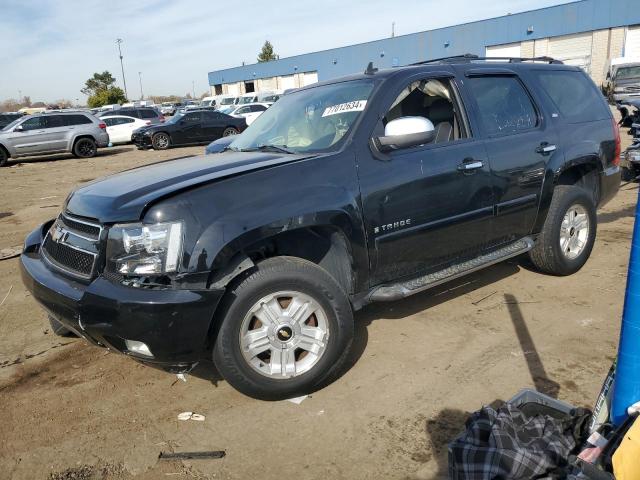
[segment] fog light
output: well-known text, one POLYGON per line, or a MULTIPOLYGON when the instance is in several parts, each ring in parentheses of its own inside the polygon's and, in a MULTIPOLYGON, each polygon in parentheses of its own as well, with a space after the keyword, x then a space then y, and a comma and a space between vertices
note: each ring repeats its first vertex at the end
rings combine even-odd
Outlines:
POLYGON ((144 356, 153 357, 153 355, 150 350, 148 346, 144 343, 139 341, 131 340, 126 339, 125 342, 126 347, 128 351, 139 354, 144 356))

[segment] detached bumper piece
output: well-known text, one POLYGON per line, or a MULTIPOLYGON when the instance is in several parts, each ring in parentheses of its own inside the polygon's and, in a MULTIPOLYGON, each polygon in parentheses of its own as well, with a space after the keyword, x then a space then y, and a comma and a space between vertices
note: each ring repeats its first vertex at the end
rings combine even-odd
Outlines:
POLYGON ((199 360, 205 348, 214 312, 225 290, 192 290, 169 288, 137 288, 126 286, 98 275, 87 281, 78 280, 59 271, 41 257, 44 226, 28 236, 21 259, 21 270, 23 282, 34 297, 51 315, 71 330, 94 344, 116 350, 144 363, 152 364, 174 373, 189 371, 199 360))

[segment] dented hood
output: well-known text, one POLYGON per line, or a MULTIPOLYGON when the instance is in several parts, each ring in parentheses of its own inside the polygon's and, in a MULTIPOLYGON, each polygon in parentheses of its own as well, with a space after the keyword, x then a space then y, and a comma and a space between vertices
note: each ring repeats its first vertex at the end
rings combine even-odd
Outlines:
POLYGON ((145 209, 155 201, 180 191, 227 177, 300 160, 309 156, 301 155, 255 152, 235 152, 229 151, 219 154, 182 158, 158 163, 126 171, 94 181, 75 190, 67 200, 66 211, 74 215, 96 219, 103 223, 114 223, 140 220, 145 209))

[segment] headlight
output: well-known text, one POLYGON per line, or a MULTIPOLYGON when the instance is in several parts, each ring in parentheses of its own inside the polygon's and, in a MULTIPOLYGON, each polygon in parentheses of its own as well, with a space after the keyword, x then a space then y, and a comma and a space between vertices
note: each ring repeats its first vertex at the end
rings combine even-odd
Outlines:
POLYGON ((146 225, 140 224, 124 224, 116 225, 110 229, 107 247, 107 270, 126 275, 154 275, 175 272, 178 266, 182 250, 183 236, 183 222, 163 223, 146 225))

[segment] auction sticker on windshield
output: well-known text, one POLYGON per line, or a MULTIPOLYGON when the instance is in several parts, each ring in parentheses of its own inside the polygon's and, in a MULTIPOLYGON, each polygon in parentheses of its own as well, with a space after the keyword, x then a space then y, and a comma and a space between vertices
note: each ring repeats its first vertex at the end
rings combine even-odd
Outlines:
POLYGON ((367 103, 367 100, 360 100, 358 101, 348 102, 328 107, 323 111, 322 117, 330 116, 341 113, 359 111, 363 111, 367 103))

